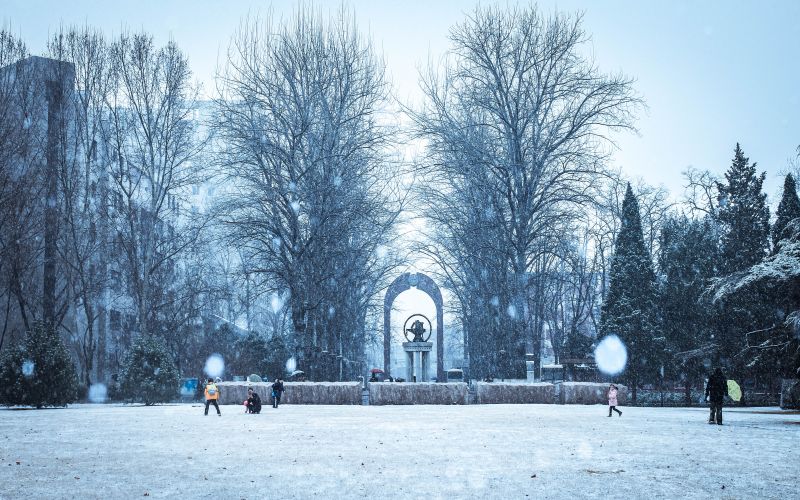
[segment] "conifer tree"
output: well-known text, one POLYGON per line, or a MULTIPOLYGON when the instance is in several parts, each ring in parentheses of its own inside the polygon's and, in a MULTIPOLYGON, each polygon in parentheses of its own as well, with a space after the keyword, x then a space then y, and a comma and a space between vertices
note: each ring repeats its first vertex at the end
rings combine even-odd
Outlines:
POLYGON ((776 212, 777 217, 772 229, 772 236, 774 248, 777 253, 777 244, 783 237, 783 231, 791 220, 800 217, 800 200, 797 195, 795 178, 790 174, 787 174, 784 185, 783 195, 776 212))
POLYGON ((628 348, 628 363, 624 376, 632 388, 632 396, 635 403, 638 385, 659 369, 663 352, 663 343, 654 339, 656 287, 655 276, 651 257, 644 243, 638 202, 629 184, 623 201, 621 227, 615 243, 615 248, 611 264, 609 290, 601 311, 601 331, 603 335, 616 334, 628 348))
POLYGON ((769 209, 766 202, 766 194, 761 191, 766 173, 756 174, 756 162, 752 165, 737 142, 731 167, 725 174, 726 183, 717 183, 719 202, 718 219, 722 226, 722 233, 720 245, 720 272, 725 275, 746 269, 759 262, 766 256, 769 245, 769 209))
POLYGON ((173 358, 167 351, 162 342, 152 335, 142 335, 134 344, 123 366, 121 388, 123 395, 133 401, 140 401, 149 406, 158 403, 168 402, 178 397, 179 381, 179 374, 173 358))
POLYGON ((75 368, 66 348, 54 328, 46 325, 42 322, 36 322, 26 337, 24 345, 7 351, 0 365, 0 403, 8 405, 27 405, 39 408, 46 406, 65 406, 78 398, 78 381, 75 368))
POLYGON ((662 227, 660 238, 659 270, 661 277, 659 295, 659 316, 669 358, 667 365, 667 377, 684 382, 685 402, 691 404, 691 386, 703 372, 702 358, 697 357, 683 357, 679 354, 701 348, 713 342, 715 331, 713 325, 714 312, 702 299, 703 294, 715 274, 715 267, 717 247, 716 225, 710 220, 691 220, 684 216, 669 218, 662 227))

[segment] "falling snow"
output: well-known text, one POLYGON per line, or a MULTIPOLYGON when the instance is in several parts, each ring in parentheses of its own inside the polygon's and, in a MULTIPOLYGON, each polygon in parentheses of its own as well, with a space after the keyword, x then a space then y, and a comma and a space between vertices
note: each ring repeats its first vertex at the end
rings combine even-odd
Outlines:
POLYGON ((211 354, 206 361, 204 368, 204 373, 210 377, 215 378, 220 377, 224 374, 225 364, 223 357, 218 354, 211 354))
POLYGON ((608 335, 600 341, 595 350, 595 360, 600 371, 608 375, 615 375, 621 373, 626 366, 628 357, 626 348, 623 342, 615 335, 608 335))

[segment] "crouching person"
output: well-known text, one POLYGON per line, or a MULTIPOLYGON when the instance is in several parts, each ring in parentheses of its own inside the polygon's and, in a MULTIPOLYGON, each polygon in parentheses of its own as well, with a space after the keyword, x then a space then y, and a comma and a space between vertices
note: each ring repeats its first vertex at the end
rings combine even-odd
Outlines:
POLYGON ((257 392, 256 393, 252 387, 248 388, 247 411, 249 413, 255 414, 259 414, 261 410, 262 404, 260 397, 257 392))

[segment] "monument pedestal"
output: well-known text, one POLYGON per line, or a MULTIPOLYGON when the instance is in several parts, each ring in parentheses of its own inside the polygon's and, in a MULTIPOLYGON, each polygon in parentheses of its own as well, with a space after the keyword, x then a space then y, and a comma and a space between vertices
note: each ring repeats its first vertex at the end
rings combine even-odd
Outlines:
POLYGON ((537 375, 535 369, 534 354, 527 353, 526 356, 526 378, 528 382, 536 382, 537 375))
POLYGON ((407 381, 429 382, 430 363, 429 358, 432 347, 432 342, 405 342, 402 344, 407 356, 407 381))

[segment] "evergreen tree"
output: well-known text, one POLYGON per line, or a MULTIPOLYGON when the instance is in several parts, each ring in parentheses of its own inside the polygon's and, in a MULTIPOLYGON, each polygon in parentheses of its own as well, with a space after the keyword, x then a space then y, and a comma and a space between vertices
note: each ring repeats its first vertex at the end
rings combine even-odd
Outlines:
POLYGON ((65 406, 78 398, 78 381, 75 368, 65 347, 55 329, 38 321, 27 335, 24 346, 8 350, 0 363, 0 403, 7 405, 28 405, 40 408, 47 406, 65 406))
POLYGON ((290 351, 283 336, 275 334, 268 342, 269 355, 267 359, 266 367, 266 375, 271 379, 278 377, 284 377, 287 375, 286 370, 286 363, 290 356, 290 351))
POLYGON ((712 344, 715 331, 713 327, 713 311, 701 298, 710 280, 714 277, 717 247, 716 228, 711 220, 691 220, 684 216, 669 218, 662 227, 660 241, 659 269, 662 279, 660 286, 659 315, 661 322, 661 330, 664 334, 668 359, 665 376, 674 380, 682 380, 684 384, 686 403, 691 404, 691 386, 703 373, 702 359, 697 356, 679 355, 712 344))
POLYGON ((615 248, 611 264, 609 289, 601 310, 601 331, 602 335, 617 334, 627 347, 628 353, 628 364, 624 376, 632 388, 632 396, 635 403, 638 386, 649 376, 655 373, 660 366, 663 350, 663 343, 654 338, 656 286, 652 260, 644 242, 638 203, 629 184, 623 201, 621 227, 615 243, 615 248))
POLYGON ((759 176, 756 171, 756 163, 751 164, 737 142, 735 149, 735 153, 731 167, 725 174, 727 183, 717 183, 719 202, 718 218, 723 230, 720 246, 721 254, 720 271, 725 275, 746 269, 759 262, 766 256, 769 245, 769 209, 766 202, 766 194, 761 192, 766 173, 764 171, 759 176))
POLYGON ((250 373, 234 373, 236 370, 236 363, 239 353, 237 345, 239 341, 239 335, 229 323, 222 323, 216 328, 206 330, 199 347, 198 353, 195 360, 197 364, 194 373, 199 373, 202 379, 205 362, 211 354, 217 354, 222 357, 225 363, 225 368, 224 372, 231 375, 247 375, 250 373))
POLYGON ((250 331, 246 337, 238 339, 235 343, 236 357, 234 362, 232 371, 237 374, 243 375, 258 374, 263 374, 269 359, 270 352, 267 342, 260 334, 250 331))
POLYGON ((772 230, 772 236, 774 248, 774 252, 777 252, 777 243, 784 237, 783 232, 790 221, 800 217, 800 200, 797 195, 795 178, 790 174, 787 174, 784 185, 783 195, 776 212, 776 220, 772 230))
POLYGON ((161 342, 152 335, 143 335, 138 338, 128 355, 123 366, 122 373, 121 389, 123 396, 133 401, 140 401, 149 406, 158 403, 168 402, 177 398, 180 380, 179 374, 174 361, 161 342))
MULTIPOLYGON (((746 270, 762 261, 769 249, 769 211, 766 201, 766 194, 761 191, 766 173, 757 174, 755 163, 751 164, 737 142, 731 168, 725 173, 726 183, 717 183, 719 201, 718 220, 721 232, 718 275, 722 277, 746 270)), ((726 364, 731 372, 752 372, 752 367, 747 366, 741 354, 746 348, 749 333, 771 326, 773 319, 771 309, 763 304, 738 297, 734 300, 726 301, 717 312, 717 333, 715 337, 718 347, 716 363, 726 364)))

